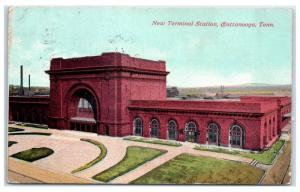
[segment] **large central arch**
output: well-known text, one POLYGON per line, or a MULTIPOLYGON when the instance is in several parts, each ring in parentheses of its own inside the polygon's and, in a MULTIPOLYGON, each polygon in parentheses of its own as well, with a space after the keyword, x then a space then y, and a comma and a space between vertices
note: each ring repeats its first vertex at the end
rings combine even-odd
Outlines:
POLYGON ((99 133, 99 127, 100 117, 99 112, 100 114, 100 109, 99 100, 96 95, 92 88, 91 89, 88 85, 82 84, 77 84, 73 86, 72 86, 66 95, 65 100, 66 108, 66 117, 67 125, 68 129, 81 131, 94 132, 99 133), (86 102, 87 102, 87 109, 89 109, 85 111, 81 111, 79 107, 82 100, 86 102))

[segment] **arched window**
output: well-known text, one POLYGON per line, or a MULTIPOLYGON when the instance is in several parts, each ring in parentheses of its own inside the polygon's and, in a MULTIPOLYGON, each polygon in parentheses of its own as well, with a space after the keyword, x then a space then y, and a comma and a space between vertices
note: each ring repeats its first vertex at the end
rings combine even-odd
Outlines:
POLYGON ((219 128, 217 124, 215 123, 210 123, 208 126, 208 133, 207 138, 208 136, 208 142, 209 144, 213 144, 218 145, 219 143, 219 128))
POLYGON ((267 142, 267 122, 265 122, 264 125, 264 132, 263 141, 266 146, 267 142))
POLYGON ((277 135, 276 134, 276 127, 277 129, 275 121, 275 117, 273 117, 273 136, 277 135))
POLYGON ((237 147, 242 148, 243 146, 244 141, 243 132, 242 128, 238 125, 233 125, 231 128, 230 134, 231 138, 231 144, 233 147, 237 147))
POLYGON ((159 130, 160 126, 158 120, 156 119, 152 119, 150 123, 151 138, 152 137, 159 138, 159 130))
POLYGON ((168 138, 171 140, 176 140, 177 138, 177 125, 176 121, 172 120, 171 119, 168 123, 168 138))
POLYGON ((189 121, 191 122, 186 123, 185 130, 186 141, 193 142, 197 142, 199 133, 198 130, 196 123, 193 121, 189 121))
POLYGON ((134 123, 134 134, 140 136, 144 135, 143 134, 143 122, 141 118, 135 118, 134 121, 133 125, 134 123))
POLYGON ((90 103, 87 99, 83 98, 80 98, 78 103, 78 107, 77 107, 79 112, 93 112, 92 107, 90 103))
POLYGON ((272 124, 271 119, 269 119, 268 130, 268 140, 271 140, 272 136, 272 124))

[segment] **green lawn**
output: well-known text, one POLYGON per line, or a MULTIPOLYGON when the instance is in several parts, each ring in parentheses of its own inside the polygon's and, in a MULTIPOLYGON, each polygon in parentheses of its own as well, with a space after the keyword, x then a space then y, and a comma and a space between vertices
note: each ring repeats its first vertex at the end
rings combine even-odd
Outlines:
POLYGON ((23 126, 34 128, 43 129, 48 129, 48 126, 43 124, 28 123, 24 123, 23 126))
POLYGON ((24 131, 24 129, 12 127, 7 127, 10 129, 7 131, 12 132, 24 131))
POLYGON ((19 143, 15 141, 8 141, 8 147, 12 146, 13 145, 19 143))
POLYGON ((97 146, 101 151, 99 155, 93 160, 86 164, 72 171, 72 173, 75 173, 83 170, 89 168, 99 162, 106 156, 107 152, 107 150, 105 146, 101 143, 97 141, 89 139, 81 139, 81 141, 85 141, 93 144, 97 146))
POLYGON ((171 146, 178 147, 182 146, 182 144, 178 142, 174 141, 169 141, 157 139, 149 139, 137 137, 128 137, 124 138, 124 140, 128 140, 132 141, 141 142, 153 144, 157 144, 171 146))
POLYGON ((258 168, 245 164, 233 161, 223 160, 213 159, 215 158, 201 157, 194 156, 187 154, 182 154, 169 161, 144 175, 136 180, 131 182, 131 184, 257 184, 264 173, 264 171, 258 168))
POLYGON ((42 158, 44 158, 54 153, 54 151, 52 149, 44 147, 40 147, 42 148, 33 148, 23 151, 17 153, 10 156, 12 157, 26 161, 31 162, 38 160, 42 158))
POLYGON ((254 153, 249 152, 245 152, 234 150, 230 151, 226 149, 218 148, 207 148, 203 146, 197 146, 193 149, 199 150, 202 150, 216 152, 229 154, 242 156, 245 157, 252 158, 256 160, 260 163, 270 165, 278 153, 282 146, 283 146, 284 142, 283 140, 279 140, 273 144, 271 148, 265 151, 254 153))
POLYGON ((97 174, 97 175, 93 176, 93 179, 103 182, 107 182, 134 169, 143 164, 165 153, 166 151, 156 149, 141 147, 133 146, 129 146, 131 147, 127 147, 126 155, 125 156, 119 163, 103 172, 97 174))
POLYGON ((10 133, 7 135, 37 135, 50 136, 51 134, 51 133, 37 132, 20 132, 16 133, 10 133))
POLYGON ((243 152, 242 151, 241 156, 246 157, 253 158, 259 162, 261 163, 270 165, 278 153, 280 149, 281 149, 284 144, 284 141, 282 140, 278 140, 277 142, 273 144, 271 148, 265 151, 257 153, 247 153, 243 152))

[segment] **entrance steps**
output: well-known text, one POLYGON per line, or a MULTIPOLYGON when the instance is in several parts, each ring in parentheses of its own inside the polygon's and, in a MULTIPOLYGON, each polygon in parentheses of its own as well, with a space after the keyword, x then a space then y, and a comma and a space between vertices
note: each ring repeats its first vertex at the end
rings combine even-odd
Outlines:
POLYGON ((256 166, 258 163, 258 161, 254 159, 250 162, 251 167, 252 166, 256 166))

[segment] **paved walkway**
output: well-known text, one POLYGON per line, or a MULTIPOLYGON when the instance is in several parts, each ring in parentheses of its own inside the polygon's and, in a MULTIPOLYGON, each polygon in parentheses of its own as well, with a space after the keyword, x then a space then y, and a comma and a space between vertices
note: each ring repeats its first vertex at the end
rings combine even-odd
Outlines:
POLYGON ((54 135, 49 136, 29 135, 9 135, 9 140, 13 141, 17 141, 18 143, 11 146, 8 151, 9 156, 18 152, 33 148, 43 147, 47 147, 54 150, 53 154, 47 157, 33 162, 32 165, 37 165, 46 169, 62 172, 69 173, 73 170, 89 162, 97 157, 100 153, 100 149, 96 146, 87 142, 80 141, 78 138, 70 138, 62 137, 54 135))
POLYGON ((9 157, 8 162, 8 169, 13 172, 24 175, 40 182, 45 183, 49 183, 74 184, 91 184, 95 182, 85 179, 81 178, 68 174, 55 172, 47 170, 44 169, 37 166, 33 166, 33 165, 24 161, 18 160, 9 157))
POLYGON ((100 137, 88 137, 95 140, 96 140, 100 142, 106 146, 107 150, 107 154, 105 158, 101 161, 95 165, 90 168, 77 173, 75 174, 78 176, 85 178, 91 178, 95 175, 115 165, 119 162, 125 157, 126 151, 128 144, 123 142, 121 138, 114 138, 102 136, 100 137))
POLYGON ((195 143, 181 143, 184 145, 180 147, 175 147, 163 145, 145 143, 125 140, 121 138, 117 137, 102 136, 96 134, 72 131, 64 131, 50 129, 46 130, 33 128, 24 127, 26 131, 45 132, 49 132, 53 134, 50 136, 35 136, 31 135, 13 136, 9 136, 9 140, 17 140, 19 143, 9 147, 9 154, 33 147, 48 147, 54 149, 55 153, 48 157, 37 161, 31 164, 50 170, 58 172, 60 171, 68 173, 94 159, 99 153, 99 149, 91 144, 81 141, 80 138, 87 138, 99 141, 105 145, 107 149, 107 154, 104 159, 90 168, 77 173, 74 176, 86 179, 91 181, 93 176, 115 165, 125 157, 127 146, 138 146, 147 147, 166 150, 166 153, 113 180, 110 183, 126 184, 136 179, 180 154, 185 153, 196 155, 236 161, 247 163, 251 163, 252 159, 226 154, 204 151, 194 150, 195 143), (57 153, 57 157, 53 155, 57 153), (85 154, 83 155, 77 155, 79 154, 85 154))
POLYGON ((7 174, 7 182, 11 184, 17 183, 28 184, 42 183, 41 181, 34 179, 25 175, 23 175, 19 173, 9 170, 7 174))
POLYGON ((171 150, 166 153, 150 161, 127 173, 109 182, 109 183, 114 184, 127 184, 136 179, 140 177, 157 167, 163 164, 172 159, 182 153, 178 150, 171 150))

